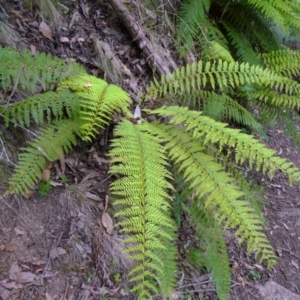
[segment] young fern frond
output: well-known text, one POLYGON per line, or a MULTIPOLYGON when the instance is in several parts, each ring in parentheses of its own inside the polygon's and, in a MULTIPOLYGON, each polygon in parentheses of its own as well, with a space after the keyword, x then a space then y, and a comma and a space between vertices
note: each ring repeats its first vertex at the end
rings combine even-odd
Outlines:
POLYGON ((80 104, 80 116, 82 123, 81 127, 82 137, 83 140, 88 141, 95 137, 99 129, 108 124, 115 112, 121 113, 125 116, 130 116, 131 114, 128 108, 131 101, 130 97, 124 90, 117 86, 112 84, 109 84, 105 81, 90 75, 79 75, 60 82, 59 89, 62 89, 68 88, 76 92, 77 95, 81 97, 80 104))
POLYGON ((204 137, 204 144, 208 142, 215 143, 221 150, 225 145, 235 149, 235 159, 238 164, 241 164, 247 160, 248 160, 250 167, 255 169, 257 171, 268 172, 269 176, 272 178, 277 169, 288 176, 291 183, 294 181, 300 181, 300 171, 290 162, 283 158, 276 156, 276 151, 266 148, 266 146, 259 142, 251 136, 241 133, 241 131, 236 129, 227 128, 226 124, 215 121, 205 116, 201 116, 200 112, 188 110, 188 108, 184 107, 173 106, 165 107, 150 111, 147 113, 171 117, 170 124, 178 125, 184 123, 187 130, 192 133, 193 138, 204 137))
MULTIPOLYGON (((171 174, 166 170, 167 163, 164 149, 160 144, 159 139, 152 134, 149 129, 147 124, 135 125, 127 120, 123 119, 115 130, 115 134, 118 138, 113 139, 110 155, 114 164, 110 169, 110 173, 116 173, 122 176, 111 184, 111 192, 116 198, 113 205, 121 207, 115 215, 122 218, 118 224, 122 227, 122 231, 127 233, 134 234, 123 240, 128 246, 126 252, 139 264, 130 271, 131 281, 135 283, 133 290, 137 291, 140 299, 145 299, 151 296, 151 293, 158 292, 155 282, 163 286, 163 282, 157 282, 158 278, 165 274, 163 257, 166 255, 160 252, 168 251, 169 246, 175 251, 175 246, 171 246, 173 237, 173 234, 167 232, 175 230, 174 222, 169 215, 170 201, 168 190, 172 190, 172 186, 168 183, 167 179, 171 179, 171 174)), ((161 286, 162 291, 168 287, 161 286)))
MULTIPOLYGON (((274 265, 276 260, 272 249, 265 235, 262 231, 263 227, 260 220, 253 209, 247 202, 242 200, 243 193, 233 184, 233 178, 225 172, 222 166, 212 157, 203 152, 204 145, 199 145, 193 138, 193 134, 189 135, 184 129, 180 129, 171 121, 171 125, 166 125, 158 123, 151 123, 154 132, 160 137, 161 141, 166 143, 165 147, 171 160, 176 164, 184 175, 185 180, 194 191, 195 196, 203 199, 205 208, 211 208, 214 212, 214 216, 219 223, 225 223, 225 227, 237 229, 236 234, 241 240, 241 242, 246 242, 248 252, 255 251, 257 256, 260 256, 260 261, 267 260, 269 266, 274 265)), ((180 117, 182 121, 184 123, 184 118, 180 117)), ((187 130, 189 130, 189 125, 187 125, 187 130)))
POLYGON ((61 59, 42 53, 34 55, 28 51, 24 51, 20 52, 10 47, 0 48, 0 75, 1 87, 6 90, 12 87, 16 88, 19 87, 28 91, 33 92, 35 91, 37 84, 41 84, 43 90, 52 90, 57 82, 67 77, 77 75, 85 72, 84 68, 73 62, 66 63, 61 59))
POLYGON ((49 122, 54 118, 58 120, 63 118, 63 114, 65 110, 68 117, 72 119, 79 116, 79 98, 76 94, 72 93, 68 90, 61 90, 56 92, 51 91, 33 96, 27 98, 19 102, 13 104, 0 107, 0 112, 4 117, 5 123, 7 127, 11 121, 15 126, 19 124, 22 126, 29 126, 32 118, 37 125, 41 125, 45 123, 45 119, 49 122))
POLYGON ((76 143, 75 134, 80 136, 80 121, 75 119, 73 120, 63 120, 57 121, 52 125, 45 127, 40 136, 33 141, 30 146, 24 149, 24 152, 19 155, 19 161, 13 175, 9 181, 10 189, 8 190, 12 193, 26 193, 30 187, 34 186, 39 181, 41 176, 41 172, 45 166, 46 162, 51 162, 57 160, 62 155, 73 147, 76 143))
POLYGON ((264 68, 246 63, 240 63, 236 62, 230 63, 226 61, 219 60, 217 61, 203 63, 202 61, 177 69, 174 73, 162 76, 160 82, 154 79, 146 88, 146 93, 141 100, 142 102, 151 98, 155 99, 178 93, 182 93, 191 94, 193 90, 199 90, 207 88, 215 89, 217 87, 222 90, 231 87, 240 87, 248 84, 250 85, 257 84, 263 87, 267 87, 275 89, 280 92, 290 95, 295 94, 300 94, 300 85, 295 81, 264 68))
POLYGON ((271 70, 283 75, 289 77, 300 75, 300 51, 290 50, 291 49, 287 49, 283 50, 273 51, 269 53, 265 53, 260 55, 264 62, 265 66, 271 70))

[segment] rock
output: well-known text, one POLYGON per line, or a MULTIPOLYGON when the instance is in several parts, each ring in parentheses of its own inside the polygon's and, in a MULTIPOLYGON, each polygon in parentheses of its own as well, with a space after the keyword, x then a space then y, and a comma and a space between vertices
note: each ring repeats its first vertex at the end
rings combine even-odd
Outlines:
POLYGON ((269 280, 264 286, 262 285, 258 285, 258 283, 255 287, 259 290, 260 295, 261 293, 261 298, 259 299, 270 300, 300 300, 300 295, 298 295, 285 288, 282 286, 271 280, 269 280))

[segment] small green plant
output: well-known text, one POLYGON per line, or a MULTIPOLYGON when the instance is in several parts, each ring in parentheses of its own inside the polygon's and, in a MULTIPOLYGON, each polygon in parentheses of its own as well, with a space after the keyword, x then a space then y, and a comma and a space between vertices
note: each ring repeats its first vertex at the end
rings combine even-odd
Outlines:
POLYGON ((65 183, 67 183, 68 179, 66 175, 63 175, 61 178, 61 182, 64 184, 65 183))
POLYGON ((50 179, 48 180, 47 181, 40 184, 38 192, 40 196, 45 196, 52 188, 51 181, 50 179))
POLYGON ((277 156, 276 152, 271 150, 251 136, 246 134, 204 114, 205 109, 212 110, 211 103, 218 103, 221 107, 217 112, 255 131, 261 126, 250 113, 225 92, 229 90, 243 90, 267 103, 276 94, 276 101, 272 102, 273 106, 294 108, 299 106, 300 85, 287 77, 265 68, 233 61, 222 60, 193 63, 150 83, 141 98, 140 106, 136 107, 135 115, 131 111, 132 101, 127 93, 119 87, 89 75, 74 63, 67 64, 60 60, 37 53, 35 59, 26 52, 20 54, 12 49, 0 48, 0 82, 5 90, 19 86, 34 91, 37 84, 41 84, 44 92, 17 103, 1 107, 0 111, 7 126, 14 125, 29 126, 33 122, 41 127, 40 134, 19 154, 19 162, 9 182, 10 186, 6 194, 23 193, 38 182, 46 162, 55 161, 74 147, 78 138, 89 143, 98 135, 99 129, 106 127, 116 112, 122 116, 115 128, 110 152, 111 162, 109 173, 119 175, 110 187, 111 196, 116 212, 117 225, 125 235, 126 252, 135 262, 135 266, 129 273, 132 290, 137 293, 139 299, 146 299, 157 293, 169 298, 176 285, 177 258, 176 237, 176 225, 173 215, 173 203, 188 213, 201 244, 194 255, 194 262, 198 257, 205 268, 211 272, 220 300, 228 299, 230 283, 230 270, 223 231, 225 227, 234 230, 239 242, 245 244, 248 252, 254 252, 258 261, 266 263, 270 269, 276 262, 276 257, 263 229, 264 224, 259 211, 254 207, 255 194, 237 167, 242 165, 272 177, 279 170, 288 177, 291 183, 300 181, 300 172, 291 162, 277 156), (201 103, 199 111, 183 105, 190 101, 201 103), (175 105, 165 106, 175 98, 182 106, 175 105), (149 101, 156 106, 146 105, 147 109, 142 106, 149 101))

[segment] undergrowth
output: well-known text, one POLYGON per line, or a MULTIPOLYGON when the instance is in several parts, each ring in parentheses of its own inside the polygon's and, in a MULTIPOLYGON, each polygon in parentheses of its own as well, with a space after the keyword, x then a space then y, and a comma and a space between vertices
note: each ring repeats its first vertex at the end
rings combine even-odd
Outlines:
POLYGON ((72 150, 79 139, 91 143, 101 129, 108 125, 116 113, 122 117, 115 128, 110 150, 111 164, 109 173, 119 175, 111 184, 110 191, 116 211, 117 226, 125 235, 126 251, 135 263, 135 267, 129 271, 132 288, 142 300, 157 294, 169 297, 176 287, 178 268, 177 262, 176 231, 181 219, 175 219, 174 200, 189 214, 197 236, 201 238, 201 244, 196 252, 190 252, 190 256, 200 256, 202 264, 211 271, 219 298, 228 299, 230 279, 230 268, 223 231, 228 228, 233 229, 240 244, 245 244, 249 253, 254 252, 257 260, 271 268, 276 262, 276 256, 263 230, 263 219, 255 204, 255 193, 238 168, 245 165, 272 178, 277 170, 286 175, 291 183, 300 181, 300 172, 292 163, 281 157, 252 136, 231 128, 224 121, 232 121, 253 131, 261 132, 261 126, 250 111, 237 102, 240 96, 259 102, 272 109, 299 109, 300 84, 288 77, 295 71, 293 63, 297 63, 298 53, 292 56, 294 62, 280 70, 277 62, 284 58, 289 52, 274 52, 262 56, 266 67, 224 59, 200 61, 183 67, 150 83, 143 94, 134 115, 131 111, 132 101, 127 93, 119 87, 87 74, 83 68, 74 63, 66 63, 60 59, 37 53, 34 58, 26 51, 20 53, 10 48, 0 48, 0 80, 2 89, 7 92, 19 87, 34 92, 39 88, 43 91, 16 103, 10 103, 0 108, 3 123, 7 126, 29 127, 33 125, 40 128, 38 137, 32 140, 29 146, 21 150, 18 164, 9 182, 9 188, 5 195, 16 193, 23 194, 39 182, 43 170, 48 163, 56 160, 72 150), (217 107, 212 116, 207 116, 217 107))

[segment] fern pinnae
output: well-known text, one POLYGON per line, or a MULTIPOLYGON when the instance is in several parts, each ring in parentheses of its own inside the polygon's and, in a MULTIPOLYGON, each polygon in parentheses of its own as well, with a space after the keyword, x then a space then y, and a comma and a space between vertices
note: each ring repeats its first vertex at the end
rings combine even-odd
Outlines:
POLYGON ((38 55, 34 56, 28 51, 24 51, 20 52, 10 47, 0 48, 0 75, 1 85, 4 90, 13 87, 20 87, 31 92, 35 91, 37 84, 41 84, 43 90, 52 90, 57 82, 67 77, 86 72, 83 67, 71 62, 67 63, 57 57, 52 57, 43 53, 38 53, 38 55))
POLYGON ((186 129, 192 132, 194 138, 200 137, 204 137, 204 142, 219 143, 220 150, 225 145, 235 148, 235 158, 237 163, 242 163, 248 159, 251 168, 255 168, 257 171, 262 170, 263 174, 269 169, 269 175, 272 179, 275 171, 279 170, 289 177, 290 182, 296 181, 300 181, 300 171, 285 159, 277 156, 275 151, 267 148, 251 136, 241 133, 240 130, 232 129, 226 127, 226 124, 215 121, 205 116, 201 116, 201 113, 189 110, 185 107, 172 106, 168 107, 164 107, 149 112, 152 114, 157 114, 163 116, 170 116, 172 117, 170 121, 171 124, 179 124, 183 122, 186 124, 186 129))
POLYGON ((33 96, 27 98, 19 102, 13 104, 0 107, 0 113, 4 114, 3 115, 7 127, 11 121, 15 125, 19 124, 22 126, 29 126, 32 118, 37 125, 42 125, 47 121, 49 123, 53 116, 57 120, 64 118, 63 117, 64 110, 69 118, 76 118, 79 114, 79 98, 76 94, 72 93, 68 90, 61 90, 56 92, 51 91, 33 96))
POLYGON ((19 162, 9 182, 10 186, 10 191, 13 193, 25 193, 30 188, 37 183, 41 176, 41 172, 45 166, 46 161, 54 161, 58 159, 60 155, 66 152, 76 144, 75 134, 80 135, 80 121, 75 119, 76 120, 65 120, 57 121, 52 125, 45 127, 40 136, 33 141, 30 146, 25 149, 23 153, 20 154, 19 158, 19 162))
POLYGON ((174 224, 168 212, 170 206, 169 201, 170 197, 166 191, 173 188, 167 180, 171 176, 165 167, 167 163, 164 151, 165 151, 157 137, 150 133, 147 124, 135 125, 125 119, 116 127, 115 134, 119 138, 113 140, 112 147, 110 155, 114 164, 110 169, 110 173, 119 173, 122 177, 111 184, 111 188, 112 194, 116 196, 115 205, 121 206, 121 209, 115 214, 121 218, 118 224, 123 228, 122 230, 128 233, 135 234, 124 240, 128 245, 127 251, 133 259, 137 261, 138 265, 130 272, 131 277, 131 281, 135 282, 135 288, 138 292, 140 300, 150 296, 150 291, 158 292, 151 281, 157 281, 156 273, 162 273, 164 264, 161 256, 157 253, 166 249, 164 243, 166 239, 171 241, 173 236, 168 234, 163 228, 167 227, 174 231, 174 224), (133 185, 139 188, 131 190, 133 185))
POLYGON ((108 124, 115 112, 120 112, 129 117, 131 114, 128 108, 131 102, 129 95, 124 90, 119 87, 114 85, 110 85, 105 81, 90 75, 77 75, 79 76, 72 77, 60 83, 59 88, 69 88, 77 93, 76 94, 82 98, 80 102, 80 115, 82 122, 81 128, 83 140, 90 141, 97 133, 99 128, 103 128, 103 126, 108 124))
POLYGON ((183 67, 171 74, 163 75, 160 81, 155 80, 146 87, 146 93, 140 102, 153 98, 162 98, 168 95, 173 95, 177 93, 186 93, 191 90, 199 90, 212 87, 214 89, 217 85, 220 90, 226 89, 230 86, 234 88, 243 86, 246 84, 257 84, 262 86, 276 89, 281 92, 289 95, 296 94, 300 94, 300 84, 288 78, 281 76, 274 72, 256 65, 249 65, 249 63, 242 63, 234 62, 228 63, 227 61, 217 60, 219 61, 207 62, 198 61, 198 63, 194 63, 187 67, 183 67))
POLYGON ((275 257, 272 249, 265 235, 262 231, 263 227, 253 208, 245 201, 242 200, 243 193, 237 187, 233 185, 233 179, 224 171, 223 167, 214 160, 211 156, 207 155, 201 151, 201 146, 194 140, 192 136, 185 133, 184 129, 180 129, 176 126, 153 123, 150 125, 153 126, 157 135, 165 142, 169 157, 176 165, 180 166, 179 170, 183 172, 185 179, 194 190, 195 195, 200 198, 205 198, 205 207, 213 206, 215 210, 214 215, 218 222, 225 223, 225 227, 233 228, 237 228, 236 235, 243 241, 247 241, 247 248, 249 252, 256 251, 256 255, 260 255, 260 260, 267 260, 270 267, 275 263, 275 257), (182 140, 183 136, 189 136, 188 142, 182 140))

